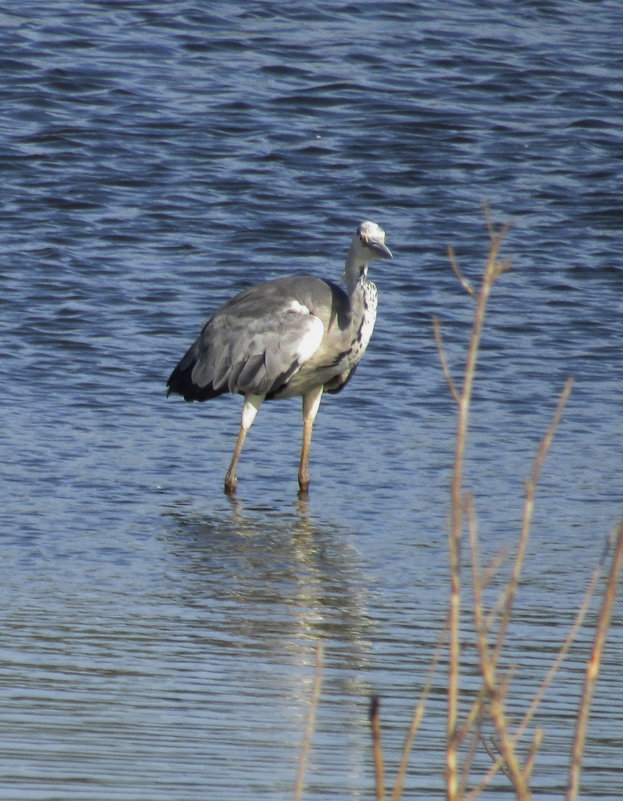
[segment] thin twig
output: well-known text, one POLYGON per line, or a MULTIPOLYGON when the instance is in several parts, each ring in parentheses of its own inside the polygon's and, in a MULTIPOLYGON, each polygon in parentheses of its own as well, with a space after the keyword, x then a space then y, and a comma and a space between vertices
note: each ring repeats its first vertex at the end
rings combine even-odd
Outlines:
MULTIPOLYGON (((537 452, 533 465, 530 478, 526 483, 526 498, 519 546, 513 566, 512 574, 503 596, 502 609, 502 617, 495 647, 490 654, 486 634, 493 620, 483 621, 480 591, 481 582, 478 562, 478 547, 475 520, 470 525, 470 541, 472 554, 475 622, 481 659, 481 667, 486 686, 491 693, 496 684, 496 673, 510 620, 514 600, 519 582, 531 527, 536 489, 542 467, 551 444, 573 385, 572 380, 568 380, 559 400, 552 420, 537 452)), ((502 732, 498 727, 498 733, 505 750, 501 753, 505 755, 511 752, 518 738, 517 732, 512 738, 504 723, 504 715, 499 713, 503 708, 506 691, 498 686, 497 695, 499 702, 495 709, 499 726, 505 726, 502 732), (509 737, 510 741, 506 744, 505 737, 509 737)), ((525 792, 532 769, 531 765, 526 765, 524 769, 525 783, 525 792)), ((487 775, 492 777, 501 765, 501 760, 495 760, 494 764, 487 775)), ((511 768, 511 776, 515 777, 519 774, 511 768)), ((470 513, 470 522, 473 515, 473 509, 470 513)))
POLYGON ((468 349, 463 382, 458 402, 458 418, 451 493, 451 516, 449 536, 450 579, 449 648, 447 732, 446 765, 446 789, 448 801, 457 801, 459 793, 457 724, 460 662, 460 551, 464 510, 463 487, 463 475, 469 418, 469 412, 480 342, 488 300, 494 282, 506 267, 497 261, 503 237, 497 236, 491 241, 482 283, 476 298, 477 302, 468 349))
MULTIPOLYGON (((598 564, 594 569, 579 610, 572 626, 554 661, 549 669, 534 698, 513 736, 515 743, 520 740, 539 707, 553 679, 574 641, 588 611, 593 593, 601 575, 602 566, 598 564)), ((473 801, 489 784, 499 770, 503 768, 504 761, 502 757, 498 757, 479 783, 464 797, 462 801, 473 801)))
MULTIPOLYGON (((497 241, 502 241, 506 236, 511 226, 508 222, 497 232, 493 223, 490 211, 489 203, 486 200, 483 204, 483 209, 489 235, 490 241, 493 243, 497 241)), ((500 265, 502 272, 510 268, 510 258, 500 265)))
POLYGON ((575 801, 578 797, 580 781, 582 760, 584 750, 587 727, 592 700, 601 664, 602 656, 610 622, 612 610, 616 599, 617 585, 623 559, 623 521, 617 531, 615 548, 597 625, 591 656, 587 664, 581 700, 576 722, 576 731, 572 750, 567 793, 566 797, 567 801, 575 801))
POLYGON ((383 755, 381 741, 380 714, 380 702, 378 696, 372 696, 370 703, 369 716, 371 725, 375 774, 375 781, 376 797, 377 801, 384 801, 384 772, 383 755))
POLYGON ((487 632, 486 627, 483 622, 484 617, 483 612, 481 571, 480 567, 478 534, 473 502, 473 499, 470 494, 466 499, 469 538, 471 555, 472 573, 473 611, 474 620, 479 649, 488 654, 487 632))
MULTIPOLYGON (((479 552, 476 519, 472 495, 468 494, 465 499, 467 516, 472 569, 473 611, 475 622, 476 635, 481 647, 488 648, 486 641, 486 629, 482 626, 483 616, 483 610, 481 592, 483 585, 480 577, 481 573, 479 559, 479 552)), ((463 795, 475 752, 475 747, 480 738, 480 729, 486 693, 482 686, 457 735, 457 742, 461 743, 470 732, 472 732, 472 744, 463 765, 459 797, 463 795)))
POLYGON ((439 320, 437 317, 433 317, 433 328, 440 361, 445 378, 451 393, 457 405, 460 402, 459 395, 452 377, 446 355, 441 332, 441 325, 439 320))
POLYGON ((496 643, 493 654, 493 661, 497 665, 503 648, 522 569, 532 524, 536 491, 542 468, 562 416, 563 411, 573 387, 573 379, 569 378, 566 382, 556 407, 553 417, 537 451, 530 477, 527 481, 523 517, 518 549, 514 562, 511 577, 505 589, 505 601, 496 643))
POLYGON ((433 679, 447 634, 447 619, 439 635, 425 684, 418 703, 415 708, 403 748, 401 759, 392 794, 392 801, 398 801, 402 796, 412 745, 425 711, 426 701, 431 688, 433 679))
MULTIPOLYGON (((472 589, 473 595, 472 608, 477 639, 480 643, 480 647, 488 651, 487 637, 488 625, 485 621, 482 599, 482 590, 485 584, 480 566, 476 515, 474 508, 473 497, 470 493, 465 495, 466 517, 467 515, 472 571, 472 589)), ((457 731, 456 738, 458 744, 462 743, 469 733, 478 733, 482 719, 484 703, 487 695, 486 688, 482 686, 461 726, 457 731)), ((468 755, 462 769, 461 791, 459 797, 464 794, 465 777, 469 772, 473 758, 468 755)))
POLYGON ((294 796, 295 801, 302 801, 305 777, 310 747, 315 725, 315 720, 321 692, 323 668, 323 656, 324 650, 322 641, 319 641, 317 647, 315 672, 308 716, 302 745, 300 750, 294 796))
MULTIPOLYGON (((602 567, 599 563, 594 569, 582 602, 572 626, 566 638, 524 717, 513 736, 515 744, 520 739, 537 710, 556 673, 574 641, 588 611, 593 594, 601 574, 602 567)), ((494 763, 478 785, 465 797, 464 801, 472 801, 488 785, 495 774, 503 765, 504 761, 503 757, 499 757, 494 763)), ((535 736, 524 770, 527 781, 531 774, 534 758, 543 737, 539 729, 535 736)), ((572 757, 572 764, 570 770, 570 782, 568 792, 573 792, 571 786, 571 774, 576 772, 576 779, 579 783, 579 771, 581 767, 581 752, 577 751, 580 760, 576 762, 572 757)), ((616 593, 616 587, 611 584, 613 572, 620 571, 620 563, 618 569, 614 564, 614 559, 607 586, 607 592, 616 593)), ((617 549, 622 549, 621 537, 622 523, 617 533, 617 549)), ((568 801, 575 801, 579 789, 575 787, 576 796, 568 795, 568 801)), ((576 736, 577 748, 574 744, 574 755, 580 746, 576 736)), ((579 726, 581 720, 578 714, 577 722, 579 726)), ((588 712, 588 707, 586 713, 585 726, 587 720, 588 712)), ((592 659, 586 670, 591 668, 592 659)), ((584 702, 585 695, 583 694, 583 704, 588 702, 584 702)), ((603 640, 599 646, 603 648, 603 640)))
POLYGON ((502 565, 507 561, 509 552, 510 549, 506 546, 501 548, 497 554, 492 558, 487 566, 482 571, 480 577, 481 586, 483 590, 487 587, 492 578, 497 575, 502 565))
POLYGON ((599 563, 594 569, 581 605, 576 615, 574 622, 557 655, 523 718, 514 735, 516 742, 520 739, 537 710, 545 694, 574 641, 588 611, 593 594, 602 572, 602 567, 599 563))
POLYGON ((530 750, 524 768, 524 773, 526 781, 529 784, 531 778, 535 760, 541 745, 544 735, 544 731, 539 728, 535 732, 530 750))
POLYGON ((495 236, 495 231, 491 216, 489 203, 486 199, 483 203, 483 211, 485 218, 490 239, 493 239, 495 236))
POLYGON ((463 798, 471 773, 473 764, 482 736, 482 715, 479 715, 474 723, 469 729, 470 739, 466 754, 462 765, 459 789, 459 798, 463 798))
POLYGON ((460 728, 457 728, 456 738, 457 744, 461 744, 477 724, 483 713, 483 708, 486 697, 486 693, 483 687, 481 687, 468 712, 460 728))
MULTIPOLYGON (((490 758, 497 766, 497 771, 500 771, 509 778, 508 770, 505 764, 504 759, 500 752, 500 747, 498 742, 492 737, 491 740, 491 745, 485 737, 481 737, 481 742, 490 758)), ((471 794, 467 797, 471 798, 474 794, 471 794)))
POLYGON ((478 540, 476 522, 472 499, 468 497, 466 503, 472 562, 473 609, 481 673, 489 704, 489 711, 497 731, 500 743, 499 748, 518 799, 530 799, 529 789, 519 762, 514 751, 514 744, 508 730, 504 709, 510 678, 508 674, 499 683, 496 676, 498 662, 496 658, 495 650, 490 651, 486 626, 484 621, 480 573, 478 540))
POLYGON ((508 726, 504 711, 504 702, 507 688, 499 689, 493 686, 490 690, 490 712, 500 740, 500 750, 516 795, 517 801, 529 801, 532 797, 522 769, 515 753, 513 740, 508 731, 508 726))
POLYGON ((452 247, 448 247, 448 255, 452 269, 465 291, 472 297, 476 297, 476 292, 467 278, 461 273, 454 251, 452 247))

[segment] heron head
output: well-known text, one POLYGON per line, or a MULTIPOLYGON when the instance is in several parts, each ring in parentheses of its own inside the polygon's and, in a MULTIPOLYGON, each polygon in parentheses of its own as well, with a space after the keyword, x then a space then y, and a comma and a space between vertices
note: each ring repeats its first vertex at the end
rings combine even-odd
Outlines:
POLYGON ((392 259, 393 257, 391 252, 385 243, 385 233, 382 228, 373 222, 369 221, 364 221, 358 226, 356 234, 353 240, 353 247, 362 261, 366 263, 379 258, 392 259))

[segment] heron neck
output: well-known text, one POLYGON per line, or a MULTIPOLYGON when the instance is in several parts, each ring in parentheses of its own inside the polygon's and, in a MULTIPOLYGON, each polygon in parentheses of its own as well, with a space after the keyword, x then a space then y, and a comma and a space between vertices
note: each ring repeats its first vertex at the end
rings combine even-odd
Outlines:
POLYGON ((366 283, 367 279, 367 275, 368 265, 359 259, 355 258, 355 254, 351 251, 348 255, 345 268, 344 279, 347 289, 349 295, 352 295, 361 285, 366 283))

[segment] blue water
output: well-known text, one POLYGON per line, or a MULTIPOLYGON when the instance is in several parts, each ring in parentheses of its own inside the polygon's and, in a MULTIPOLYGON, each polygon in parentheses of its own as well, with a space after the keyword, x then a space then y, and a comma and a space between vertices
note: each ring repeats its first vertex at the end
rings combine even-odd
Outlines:
MULTIPOLYGON (((370 799, 374 787, 366 709, 371 692, 381 695, 387 770, 392 778, 415 699, 423 685, 447 603, 446 530, 456 413, 439 365, 430 320, 440 318, 452 372, 460 380, 473 307, 450 269, 446 247, 453 246, 464 273, 477 284, 487 248, 485 201, 496 224, 510 223, 503 252, 512 262, 492 296, 475 389, 466 483, 475 496, 484 561, 517 541, 525 480, 565 379, 576 382, 542 477, 509 658, 516 666, 512 713, 524 710, 571 623, 590 573, 621 514, 623 417, 623 68, 621 3, 566 1, 391 3, 168 2, 28 2, 0 13, 1 318, 4 396, 1 446, 0 800, 291 799, 319 637, 325 641, 326 667, 305 799, 370 799), (234 505, 221 492, 238 424, 240 399, 226 397, 201 405, 165 398, 165 380, 213 308, 250 283, 302 270, 337 280, 353 229, 364 218, 384 227, 395 259, 372 266, 381 299, 375 335, 356 376, 341 396, 324 399, 314 433, 310 503, 296 502, 300 414, 297 400, 263 406, 246 444, 234 505)), ((583 799, 621 798, 623 733, 621 608, 618 604, 586 748, 583 799)), ((536 798, 561 798, 590 633, 585 630, 536 718, 547 733, 532 781, 536 798)), ((422 736, 416 742, 405 797, 443 797, 444 668, 436 676, 422 736)), ((472 689, 474 653, 465 633, 466 691, 472 689)), ((512 797, 501 776, 492 797, 512 797)))

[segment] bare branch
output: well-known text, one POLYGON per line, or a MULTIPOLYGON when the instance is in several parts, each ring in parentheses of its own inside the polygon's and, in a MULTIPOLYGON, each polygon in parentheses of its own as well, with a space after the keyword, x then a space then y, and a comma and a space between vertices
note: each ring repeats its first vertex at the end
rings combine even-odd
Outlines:
POLYGON ((462 386, 458 401, 458 418, 451 490, 451 516, 449 534, 450 586, 449 643, 446 772, 447 801, 457 801, 459 788, 458 771, 458 726, 457 722, 459 693, 461 584, 460 551, 465 503, 463 496, 463 474, 468 430, 470 406, 480 343, 488 301, 494 283, 499 273, 495 267, 502 240, 499 236, 490 243, 488 257, 481 286, 476 296, 476 303, 462 386))
POLYGON ((542 742, 544 734, 543 730, 539 728, 535 732, 529 754, 524 767, 524 773, 527 784, 530 781, 535 760, 542 742))
POLYGON ((461 273, 454 251, 452 247, 448 247, 448 255, 452 269, 464 289, 470 296, 475 298, 477 293, 467 278, 461 273))
POLYGON ((323 656, 324 650, 322 641, 319 641, 317 647, 315 673, 310 705, 304 737, 299 756, 298 766, 294 797, 295 801, 301 801, 303 794, 305 776, 310 748, 315 725, 316 716, 322 685, 323 663, 323 656))
POLYGON ((516 742, 520 739, 539 706, 554 677, 573 643, 588 611, 593 594, 602 572, 602 567, 598 563, 594 570, 574 622, 557 655, 538 690, 514 736, 516 742))
POLYGON ((434 333, 441 365, 447 383, 451 393, 456 403, 459 404, 459 395, 450 371, 446 355, 441 332, 441 323, 437 317, 433 317, 433 325, 434 333))
POLYGON ((381 743, 380 713, 380 702, 377 696, 371 697, 369 713, 372 735, 375 772, 375 781, 376 797, 377 801, 384 801, 384 772, 383 755, 381 743))
POLYGON ((582 759, 591 704, 601 664, 602 656, 610 622, 612 610, 616 599, 617 585, 623 559, 623 521, 617 530, 615 547, 605 591, 599 615, 591 656, 587 664, 583 689, 580 705, 576 721, 576 732, 572 750, 567 797, 567 801, 576 801, 579 791, 582 759))
POLYGON ((500 654, 503 647, 521 574, 532 523, 536 490, 542 468, 573 386, 573 379, 569 378, 566 382, 556 407, 553 417, 537 451, 530 477, 526 484, 526 491, 523 517, 518 550, 516 555, 510 580, 505 590, 505 601, 503 607, 503 612, 493 657, 495 664, 499 660, 500 654))
POLYGON ((412 744, 424 714, 427 698, 430 691, 443 646, 446 640, 448 629, 448 618, 439 635, 425 684, 421 694, 420 699, 414 710, 411 723, 404 744, 401 759, 392 794, 392 801, 399 801, 402 795, 412 744))

